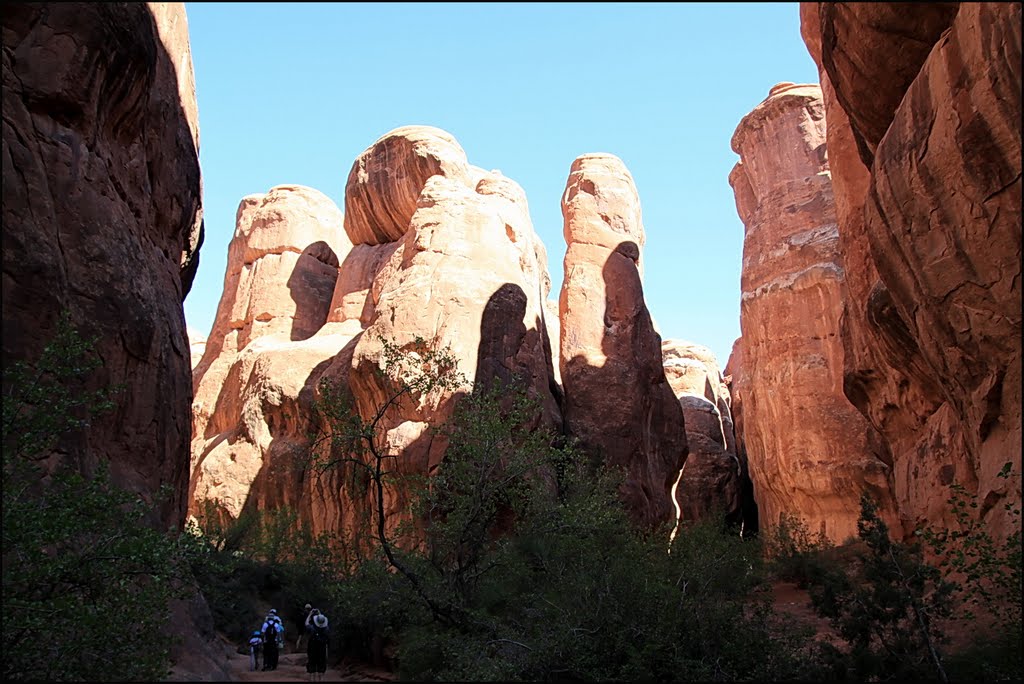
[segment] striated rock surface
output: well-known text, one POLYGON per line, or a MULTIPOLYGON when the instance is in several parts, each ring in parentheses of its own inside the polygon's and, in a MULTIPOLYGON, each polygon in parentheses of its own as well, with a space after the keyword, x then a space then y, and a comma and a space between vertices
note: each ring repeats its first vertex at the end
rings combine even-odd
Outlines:
POLYGON ((949 484, 956 481, 979 493, 980 513, 999 534, 1009 530, 1002 503, 1020 502, 1021 212, 1020 155, 1021 3, 967 3, 933 7, 925 12, 949 29, 914 42, 901 38, 899 25, 876 19, 877 28, 894 36, 871 69, 857 70, 835 54, 860 54, 880 49, 860 35, 843 32, 848 16, 832 5, 801 4, 802 33, 821 74, 827 110, 828 138, 844 259, 859 266, 851 280, 843 329, 846 394, 883 434, 893 455, 895 491, 900 513, 909 528, 923 522, 949 522, 945 504, 949 484), (853 153, 870 106, 856 95, 862 81, 893 93, 891 113, 879 121, 876 148, 870 158, 853 153), (1019 464, 1009 481, 995 476, 1007 461, 1019 464))
POLYGON ((959 2, 904 3, 821 3, 820 63, 834 86, 841 105, 852 114, 850 125, 863 162, 869 164, 905 93, 939 37, 950 25, 958 10, 959 2))
POLYGON ((195 272, 202 236, 198 125, 184 6, 179 4, 6 3, 3 12, 3 139, 3 361, 34 361, 54 333, 63 310, 86 339, 95 338, 94 353, 103 365, 86 380, 87 389, 122 387, 113 395, 116 407, 58 445, 57 451, 89 473, 99 460, 109 462, 113 481, 148 498, 168 484, 173 493, 159 511, 161 527, 183 523, 188 475, 189 408, 191 401, 190 354, 182 306, 195 272))
POLYGON ((689 453, 675 492, 675 498, 679 505, 682 520, 706 519, 712 512, 723 513, 728 520, 738 520, 742 518, 741 481, 743 470, 737 454, 729 391, 714 355, 707 347, 680 340, 665 340, 661 343, 665 377, 679 401, 683 412, 689 453))
POLYGON ((565 393, 564 414, 568 434, 578 437, 584 446, 598 453, 605 463, 625 469, 628 479, 622 492, 625 503, 635 520, 648 526, 678 517, 671 495, 686 458, 687 445, 682 412, 662 369, 661 338, 655 331, 643 298, 641 252, 645 239, 638 195, 631 175, 620 159, 606 153, 579 156, 572 164, 562 202, 565 240, 568 246, 564 260, 564 278, 559 300, 561 377, 565 393))
MULTIPOLYGON (((89 425, 56 445, 59 456, 88 474, 100 460, 109 463, 112 481, 160 505, 154 528, 181 527, 186 511, 191 400, 190 347, 182 306, 197 269, 203 236, 198 116, 185 8, 181 3, 5 3, 2 15, 3 184, 2 249, 3 364, 22 359, 32 364, 52 337, 62 311, 86 339, 95 339, 93 354, 103 365, 86 379, 83 390, 111 389, 116 409, 93 418, 89 425), (169 500, 158 494, 164 485, 170 488, 169 500)), ((174 675, 191 680, 221 680, 227 676, 227 656, 213 635, 212 621, 201 595, 188 602, 175 600, 167 636, 188 642, 188 653, 173 647, 174 675)))
POLYGON ((428 178, 436 174, 475 188, 475 177, 484 170, 469 166, 465 153, 454 137, 443 130, 427 126, 405 126, 384 135, 357 158, 350 171, 346 185, 345 206, 345 228, 353 243, 372 245, 397 241, 404 235, 416 210, 420 192, 428 178))
POLYGON ((331 200, 317 190, 301 186, 279 185, 265 194, 243 197, 236 215, 236 228, 229 250, 224 289, 203 358, 195 368, 190 512, 198 515, 205 499, 216 499, 225 513, 237 518, 251 497, 253 506, 271 503, 299 506, 303 484, 301 470, 295 467, 295 456, 308 448, 308 422, 315 381, 329 360, 343 348, 351 336, 316 335, 327 321, 338 278, 339 262, 347 257, 351 244, 343 232, 343 216, 331 200))
POLYGON ((742 402, 743 417, 742 434, 762 527, 776 525, 782 513, 802 517, 812 531, 822 530, 836 543, 856 534, 860 492, 869 491, 880 501, 883 516, 894 521, 889 454, 878 434, 843 395, 843 347, 838 337, 845 273, 838 253, 838 237, 825 144, 824 110, 819 86, 783 83, 773 87, 768 97, 739 123, 731 145, 742 158, 730 175, 739 214, 745 225, 741 310, 742 402))

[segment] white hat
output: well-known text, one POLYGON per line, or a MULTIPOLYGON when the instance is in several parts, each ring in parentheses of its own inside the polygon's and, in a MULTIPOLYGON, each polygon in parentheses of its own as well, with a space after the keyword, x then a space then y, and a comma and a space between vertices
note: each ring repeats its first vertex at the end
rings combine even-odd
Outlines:
POLYGON ((322 614, 319 614, 314 616, 313 620, 315 625, 322 628, 327 626, 328 620, 326 616, 322 614))
POLYGON ((270 609, 269 614, 272 615, 276 615, 277 612, 276 609, 270 609))

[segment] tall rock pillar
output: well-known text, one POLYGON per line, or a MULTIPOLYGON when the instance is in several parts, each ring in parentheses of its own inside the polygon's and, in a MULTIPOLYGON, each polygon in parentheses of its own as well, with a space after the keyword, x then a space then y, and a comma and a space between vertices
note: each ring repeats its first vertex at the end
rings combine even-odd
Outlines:
POLYGON ((670 498, 688 452, 681 407, 665 377, 662 362, 661 341, 644 302, 641 280, 641 249, 645 240, 638 195, 632 177, 620 159, 604 153, 579 156, 573 163, 562 200, 565 239, 568 246, 564 261, 564 278, 559 301, 561 377, 565 393, 563 413, 568 432, 580 439, 585 448, 598 454, 606 464, 623 468, 628 475, 622 491, 626 506, 637 522, 649 525, 678 518, 678 508, 670 498))
POLYGON ((772 528, 784 513, 801 517, 813 532, 822 531, 837 543, 856 535, 860 494, 867 490, 879 501, 882 514, 893 521, 890 457, 882 439, 843 394, 843 347, 838 335, 843 305, 844 272, 838 249, 838 236, 825 143, 825 119, 820 87, 781 82, 738 126, 731 145, 741 158, 730 175, 739 215, 746 227, 743 254, 741 316, 743 371, 744 440, 762 527, 772 528))

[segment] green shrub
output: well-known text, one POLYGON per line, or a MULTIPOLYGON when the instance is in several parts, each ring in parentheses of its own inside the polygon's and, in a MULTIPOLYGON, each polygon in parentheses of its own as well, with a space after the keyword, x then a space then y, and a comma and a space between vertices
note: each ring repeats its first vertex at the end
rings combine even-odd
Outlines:
MULTIPOLYGON (((959 484, 953 484, 947 503, 955 521, 950 529, 922 528, 916 532, 936 557, 944 579, 952 585, 957 607, 951 619, 976 635, 969 647, 949 658, 949 672, 954 679, 1024 680, 1021 644, 1022 632, 1022 559, 1020 508, 1010 503, 1004 505, 1011 524, 1010 533, 1002 540, 995 539, 977 514, 979 510, 978 497, 959 484)), ((1008 461, 997 476, 1009 481, 1014 465, 1008 461)))
POLYGON ((187 578, 178 546, 172 536, 150 527, 155 509, 139 497, 112 484, 106 466, 101 463, 92 477, 85 477, 69 466, 58 466, 48 474, 40 466, 61 438, 70 438, 95 415, 112 407, 105 392, 83 392, 82 383, 99 364, 91 354, 91 342, 83 341, 64 316, 55 337, 32 366, 21 362, 9 364, 4 373, 3 432, 3 678, 59 681, 94 680, 158 680, 169 672, 168 604, 187 578))
MULTIPOLYGON (((646 533, 631 526, 618 495, 623 473, 594 465, 592 457, 537 427, 538 405, 513 384, 477 390, 461 398, 451 422, 439 428, 450 444, 444 460, 428 481, 407 480, 403 486, 426 485, 417 490, 414 522, 422 531, 424 544, 405 549, 387 535, 382 505, 373 512, 381 560, 368 559, 336 589, 350 636, 359 628, 394 639, 400 678, 424 681, 704 679, 725 680, 789 678, 812 672, 799 630, 774 633, 766 594, 761 588, 760 547, 717 526, 698 525, 680 531, 670 545, 668 528, 646 533)), ((419 343, 411 366, 398 348, 385 343, 385 372, 404 379, 367 422, 352 413, 350 402, 328 400, 319 406, 334 448, 321 466, 361 469, 375 489, 393 477, 377 423, 389 404, 425 388, 454 385, 448 357, 419 343)))
POLYGON ((768 560, 770 574, 776 579, 795 583, 799 587, 805 589, 820 580, 826 572, 830 562, 826 554, 832 547, 830 540, 822 531, 812 536, 801 518, 784 512, 780 517, 779 524, 767 533, 762 533, 765 555, 768 560))
POLYGON ((833 677, 866 680, 882 678, 912 679, 933 678, 948 681, 939 647, 946 642, 940 621, 952 613, 950 597, 954 586, 943 580, 938 569, 924 561, 919 546, 902 544, 891 540, 887 526, 878 515, 876 503, 865 492, 861 499, 861 514, 858 521, 858 535, 868 548, 849 566, 834 565, 811 591, 813 602, 819 613, 829 618, 849 647, 839 648, 826 644, 821 647, 833 677))

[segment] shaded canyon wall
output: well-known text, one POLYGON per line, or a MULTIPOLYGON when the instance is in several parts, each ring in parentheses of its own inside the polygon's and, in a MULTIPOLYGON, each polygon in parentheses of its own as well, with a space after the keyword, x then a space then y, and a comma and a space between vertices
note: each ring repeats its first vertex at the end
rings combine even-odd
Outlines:
POLYGON ((844 352, 844 392, 884 438, 893 460, 894 494, 906 525, 950 522, 945 503, 950 483, 957 482, 978 493, 981 514, 996 533, 1009 530, 1003 504, 1020 502, 1021 408, 1021 3, 831 4, 801 3, 801 33, 819 68, 827 123, 827 146, 833 180, 840 249, 846 265, 846 306, 840 331, 844 352), (1015 463, 1015 475, 1008 480, 996 477, 1005 462, 1015 463))

